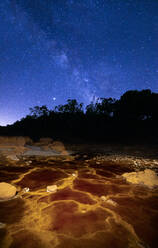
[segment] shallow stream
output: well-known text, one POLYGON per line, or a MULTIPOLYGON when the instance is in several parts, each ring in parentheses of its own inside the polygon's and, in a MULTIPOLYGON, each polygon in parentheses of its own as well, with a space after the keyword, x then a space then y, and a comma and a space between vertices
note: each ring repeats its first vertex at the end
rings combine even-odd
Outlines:
POLYGON ((26 166, 20 166, 17 164, 5 166, 1 165, 0 170, 0 181, 8 182, 16 186, 18 190, 16 197, 8 201, 0 202, 0 248, 89 248, 144 248, 158 248, 158 188, 149 188, 143 185, 129 184, 121 175, 126 172, 130 172, 133 170, 128 165, 116 162, 106 161, 99 162, 92 160, 75 160, 71 161, 49 160, 45 158, 37 159, 29 158, 29 160, 24 162, 26 166), (47 191, 48 185, 57 185, 57 191, 52 193, 47 191))

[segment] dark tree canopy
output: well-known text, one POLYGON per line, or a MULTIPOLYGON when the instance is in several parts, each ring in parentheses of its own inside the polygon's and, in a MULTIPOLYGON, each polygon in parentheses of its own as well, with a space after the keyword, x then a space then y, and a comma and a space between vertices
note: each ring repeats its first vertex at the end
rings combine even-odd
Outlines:
POLYGON ((32 108, 30 108, 30 113, 32 117, 37 118, 43 116, 48 116, 49 115, 49 111, 46 105, 42 105, 44 106, 39 107, 41 106, 36 106, 32 108))
POLYGON ((152 92, 148 89, 143 91, 133 90, 125 92, 118 100, 111 98, 98 98, 96 102, 92 102, 87 106, 84 111, 82 103, 78 103, 76 99, 68 99, 66 104, 57 106, 53 109, 49 110, 46 105, 30 108, 30 114, 5 129, 0 129, 1 131, 13 134, 26 135, 36 139, 40 137, 48 137, 48 136, 59 139, 75 139, 77 138, 82 139, 107 140, 120 140, 124 139, 127 140, 135 138, 148 140, 153 139, 158 141, 158 94, 152 92))
POLYGON ((68 99, 67 102, 67 104, 63 105, 59 105, 55 107, 55 111, 63 113, 71 113, 71 114, 75 113, 79 113, 83 112, 83 103, 81 103, 79 104, 76 99, 68 99))

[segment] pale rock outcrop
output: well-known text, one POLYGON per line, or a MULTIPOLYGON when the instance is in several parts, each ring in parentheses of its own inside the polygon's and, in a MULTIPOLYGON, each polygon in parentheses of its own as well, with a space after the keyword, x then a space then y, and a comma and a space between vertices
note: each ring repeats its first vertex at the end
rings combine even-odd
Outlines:
POLYGON ((40 140, 39 141, 34 143, 32 147, 26 146, 30 149, 34 149, 36 146, 36 150, 37 148, 40 154, 40 151, 42 156, 42 154, 44 155, 43 151, 44 152, 48 152, 48 154, 46 153, 44 154, 49 156, 54 155, 66 155, 66 156, 70 154, 67 152, 65 147, 63 143, 59 141, 53 141, 53 139, 51 138, 40 138, 40 140), (53 152, 55 153, 57 154, 53 154, 53 152))
POLYGON ((6 228, 6 224, 1 222, 0 223, 0 229, 6 228))
POLYGON ((109 199, 109 196, 101 196, 100 198, 102 201, 107 203, 116 207, 117 205, 117 203, 111 199, 109 199))
POLYGON ((19 161, 18 157, 14 154, 13 155, 9 155, 5 157, 9 160, 15 161, 19 161))
POLYGON ((135 184, 142 184, 147 186, 150 187, 158 186, 158 177, 154 171, 149 169, 145 169, 147 170, 137 172, 125 173, 122 175, 128 182, 135 184))
POLYGON ((15 186, 14 186, 10 184, 5 182, 1 182, 0 185, 0 200, 8 200, 12 198, 16 195, 16 191, 17 191, 15 186))
POLYGON ((16 156, 22 155, 26 150, 27 152, 28 148, 21 146, 8 146, 10 147, 6 146, 0 146, 0 156, 3 156, 4 157, 11 162, 15 162, 19 161, 19 158, 16 156))
POLYGON ((19 161, 19 160, 16 155, 20 155, 24 153, 24 152, 29 149, 24 145, 31 144, 32 144, 32 140, 28 137, 18 137, 14 136, 12 137, 4 136, 0 136, 0 155, 4 156, 6 159, 12 162, 16 162, 19 161))
POLYGON ((23 188, 22 192, 25 193, 29 192, 31 190, 27 187, 26 187, 24 188, 23 188))
POLYGON ((107 202, 108 197, 104 196, 101 196, 100 199, 105 202, 106 200, 107 202))
POLYGON ((51 186, 47 186, 47 192, 49 192, 53 193, 57 192, 57 185, 49 185, 51 186))
POLYGON ((49 147, 53 150, 61 153, 61 155, 68 155, 68 152, 67 152, 65 147, 63 143, 59 141, 54 141, 52 145, 49 147))
POLYGON ((32 140, 28 137, 15 136, 9 137, 11 136, 0 136, 0 146, 23 146, 27 144, 32 144, 32 140))
POLYGON ((111 205, 115 206, 116 208, 117 204, 117 203, 111 199, 108 199, 106 202, 111 205))

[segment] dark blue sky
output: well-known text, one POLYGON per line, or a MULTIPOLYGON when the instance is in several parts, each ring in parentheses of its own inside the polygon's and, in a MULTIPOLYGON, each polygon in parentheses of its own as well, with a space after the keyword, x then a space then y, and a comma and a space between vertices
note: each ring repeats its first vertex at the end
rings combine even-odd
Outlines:
POLYGON ((50 109, 56 105, 65 103, 68 98, 76 99, 86 105, 94 99, 98 97, 110 97, 119 98, 125 91, 135 89, 139 90, 148 88, 158 93, 158 0, 4 0, 0 2, 0 125, 5 125, 13 122, 29 113, 29 107, 46 104, 50 109))

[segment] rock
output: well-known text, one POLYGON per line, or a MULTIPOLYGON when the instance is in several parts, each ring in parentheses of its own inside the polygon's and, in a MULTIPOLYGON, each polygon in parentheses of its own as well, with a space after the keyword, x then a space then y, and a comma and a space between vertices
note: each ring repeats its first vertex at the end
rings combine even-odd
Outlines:
POLYGON ((50 185, 52 186, 47 186, 47 192, 55 193, 57 190, 57 185, 50 185))
POLYGON ((1 222, 0 223, 0 229, 2 229, 6 227, 6 224, 1 222))
POLYGON ((117 203, 111 199, 110 200, 108 196, 101 196, 100 199, 105 202, 111 205, 116 206, 117 206, 117 203))
POLYGON ((27 165, 29 165, 33 162, 31 161, 26 161, 25 164, 27 165))
POLYGON ((59 141, 54 141, 52 145, 50 147, 51 149, 57 152, 60 152, 62 156, 63 155, 68 155, 68 152, 67 152, 63 143, 59 141))
POLYGON ((108 198, 106 196, 102 196, 99 198, 103 201, 107 201, 108 198))
POLYGON ((128 182, 135 184, 142 184, 147 186, 150 187, 158 186, 158 177, 155 172, 149 169, 145 169, 147 170, 137 172, 125 173, 122 175, 128 182))
POLYGON ((14 197, 16 193, 17 189, 16 191, 16 187, 8 183, 2 182, 0 184, 0 200, 8 200, 14 197))
POLYGON ((8 155, 6 158, 10 160, 16 161, 20 161, 19 160, 16 155, 8 155))
POLYGON ((1 145, 4 146, 23 146, 27 144, 32 144, 32 140, 28 137, 14 136, 11 137, 7 136, 0 136, 0 147, 1 145))
POLYGON ((72 174, 73 177, 77 177, 77 174, 73 173, 72 174))
POLYGON ((0 151, 1 155, 5 157, 5 159, 9 160, 9 162, 14 162, 19 161, 18 157, 15 156, 20 155, 22 155, 28 148, 27 149, 26 144, 31 144, 32 140, 30 138, 26 137, 15 137, 17 136, 10 137, 4 136, 0 136, 0 151))
POLYGON ((100 165, 100 162, 98 161, 95 163, 98 165, 100 165))
POLYGON ((86 213, 87 211, 85 208, 81 210, 82 213, 86 213))
POLYGON ((30 191, 31 190, 27 187, 26 187, 24 188, 23 188, 22 192, 26 193, 30 191))
POLYGON ((108 199, 106 202, 111 205, 116 206, 117 206, 117 203, 111 199, 108 199))
POLYGON ((41 148, 43 151, 50 151, 51 150, 49 146, 50 145, 42 145, 41 148))

